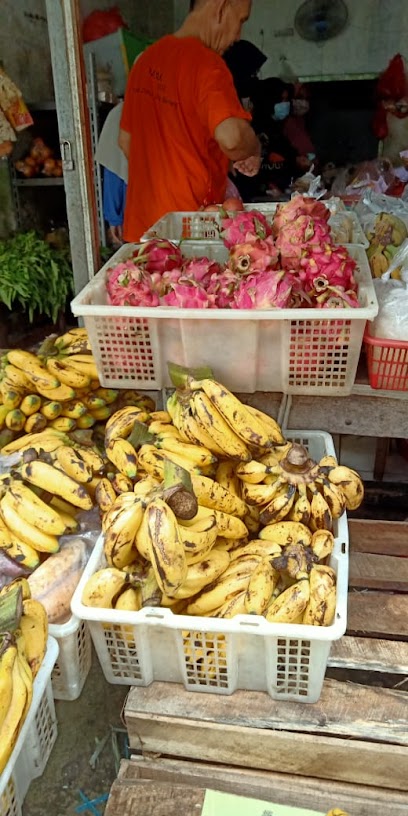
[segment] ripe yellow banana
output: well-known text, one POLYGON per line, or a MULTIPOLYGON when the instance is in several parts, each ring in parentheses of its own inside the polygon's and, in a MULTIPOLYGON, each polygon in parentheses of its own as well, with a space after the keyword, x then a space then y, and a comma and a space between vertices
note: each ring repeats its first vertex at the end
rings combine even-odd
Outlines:
POLYGON ((247 510, 247 505, 239 498, 231 493, 219 484, 211 479, 207 477, 194 474, 191 474, 192 485, 199 504, 208 508, 222 511, 241 518, 245 517, 247 510))
POLYGON ((127 507, 123 507, 105 533, 104 546, 105 557, 109 565, 122 569, 132 563, 137 557, 137 552, 135 544, 135 538, 142 521, 144 514, 144 506, 142 501, 133 494, 134 504, 127 507))
POLYGON ((187 577, 187 564, 184 546, 179 534, 179 529, 176 517, 168 505, 160 498, 150 503, 146 510, 147 520, 147 528, 150 556, 157 582, 162 592, 166 595, 172 597, 175 591, 179 589, 187 577))
POLYGON ((111 440, 121 438, 127 438, 132 432, 135 422, 143 422, 146 420, 142 417, 147 417, 146 413, 136 406, 125 406, 111 415, 106 424, 105 429, 105 444, 108 444, 111 440))
POLYGON ((361 504, 364 498, 364 488, 362 480, 357 472, 345 466, 339 466, 329 470, 328 477, 329 481, 340 488, 344 496, 347 510, 356 510, 361 504))
POLYGON ((60 383, 57 387, 53 388, 45 388, 41 386, 36 385, 37 392, 50 401, 65 402, 73 400, 76 396, 75 390, 71 387, 67 385, 60 383))
POLYGON ((86 388, 90 385, 90 378, 88 375, 69 365, 68 361, 60 359, 48 358, 46 365, 48 370, 60 383, 68 386, 76 390, 86 388))
POLYGON ((95 490, 95 500, 101 511, 104 513, 109 510, 114 503, 116 498, 116 493, 111 482, 107 477, 100 478, 100 480, 95 490))
POLYGON ((133 481, 121 473, 117 472, 113 476, 111 482, 115 492, 117 494, 133 491, 133 481))
POLYGON ((82 603, 87 606, 107 609, 114 608, 117 599, 119 595, 130 582, 130 576, 125 572, 113 567, 106 567, 94 573, 88 580, 83 590, 82 599, 82 603))
POLYGON ((246 543, 242 543, 230 551, 231 563, 237 562, 242 563, 242 559, 255 558, 255 565, 261 560, 270 556, 276 557, 280 555, 283 549, 277 544, 267 540, 257 539, 253 539, 246 543))
POLYGON ((82 446, 76 446, 76 451, 84 462, 89 466, 94 474, 101 474, 103 471, 105 463, 103 458, 98 452, 91 448, 87 448, 82 446))
POLYGON ((64 472, 75 481, 79 483, 84 484, 91 482, 93 475, 93 471, 83 460, 74 448, 70 446, 62 446, 57 449, 55 456, 58 463, 64 472))
POLYGON ((105 406, 95 409, 90 410, 89 412, 97 422, 102 422, 109 418, 112 414, 113 410, 112 406, 105 405, 105 406))
POLYGON ((150 476, 161 481, 164 477, 164 467, 166 459, 172 462, 190 473, 200 473, 201 469, 184 456, 168 451, 159 451, 154 445, 144 444, 139 450, 137 455, 139 464, 150 476))
POLYGON ((77 419, 87 413, 87 409, 83 402, 78 399, 74 399, 76 400, 69 401, 62 404, 61 415, 62 417, 66 417, 72 419, 77 419))
POLYGON ((232 618, 240 614, 246 614, 247 610, 245 604, 246 592, 242 591, 229 600, 224 603, 216 612, 214 616, 228 619, 232 618))
POLYGON ((212 548, 216 541, 218 533, 215 518, 215 516, 208 516, 208 522, 207 529, 202 531, 198 531, 192 527, 186 526, 179 522, 179 534, 184 546, 187 558, 207 552, 212 548))
POLYGON ((334 617, 336 605, 336 577, 334 572, 331 568, 320 565, 313 565, 310 574, 310 597, 303 615, 303 623, 308 625, 317 626, 328 626, 332 624, 334 617))
POLYGON ((27 375, 20 369, 10 364, 5 366, 4 371, 6 380, 11 384, 16 387, 17 390, 24 391, 30 391, 32 387, 31 381, 27 375))
POLYGON ((272 567, 270 558, 264 558, 254 570, 249 580, 248 587, 245 594, 245 608, 247 613, 251 614, 262 615, 270 604, 273 592, 277 583, 279 576, 278 572, 272 567))
POLYGON ((341 487, 332 483, 325 477, 318 477, 315 482, 316 485, 321 492, 327 503, 331 512, 333 520, 341 517, 346 508, 346 499, 341 487))
POLYGON ((109 528, 114 522, 116 518, 121 512, 123 508, 133 507, 135 499, 135 494, 133 492, 116 495, 114 503, 104 514, 101 520, 101 524, 103 533, 107 532, 109 528))
POLYGON ((15 408, 7 413, 5 420, 5 424, 8 429, 14 432, 19 432, 23 430, 27 419, 24 413, 18 408, 15 408))
POLYGON ((133 445, 125 439, 117 438, 111 440, 106 447, 106 454, 109 460, 114 464, 118 471, 130 479, 134 479, 136 477, 138 464, 137 459, 137 455, 133 445))
POLYGON ((243 481, 241 489, 242 496, 249 506, 256 506, 262 508, 269 504, 287 483, 275 478, 272 484, 253 484, 243 481))
POLYGON ((248 530, 244 522, 239 518, 226 512, 215 509, 214 511, 218 533, 218 534, 227 539, 232 539, 236 540, 244 538, 248 535, 248 530))
POLYGON ((75 420, 77 428, 83 430, 87 430, 93 427, 96 423, 96 419, 91 414, 87 412, 88 413, 84 414, 76 420, 75 420))
POLYGON ((26 434, 31 433, 37 433, 43 431, 47 426, 47 421, 43 414, 39 412, 37 412, 28 417, 26 421, 24 426, 24 430, 26 434))
POLYGON ((48 635, 48 619, 46 611, 43 605, 35 599, 30 598, 23 600, 23 614, 20 621, 20 627, 24 642, 24 649, 27 660, 32 672, 33 678, 35 678, 42 663, 46 652, 48 635))
POLYGON ((95 395, 102 398, 106 405, 113 405, 119 397, 119 390, 106 388, 102 387, 98 387, 95 391, 95 395))
POLYGON ((100 386, 98 371, 95 360, 91 354, 77 353, 73 354, 69 354, 69 358, 66 358, 69 366, 86 375, 90 380, 94 380, 98 382, 98 388, 100 386))
POLYGON ((310 546, 312 541, 312 533, 305 525, 299 522, 287 521, 266 525, 259 533, 259 538, 263 540, 268 540, 276 543, 283 547, 293 543, 301 543, 305 547, 310 546))
POLYGON ((22 370, 36 388, 40 387, 44 389, 56 389, 59 385, 59 380, 54 376, 44 367, 36 356, 30 352, 17 349, 9 351, 7 356, 10 363, 17 368, 22 370))
POLYGON ((278 424, 272 417, 257 409, 247 404, 246 407, 251 414, 264 426, 269 435, 271 441, 273 445, 281 445, 285 443, 280 426, 278 424))
POLYGON ((198 391, 192 394, 190 401, 190 406, 191 412, 197 424, 200 424, 203 429, 215 442, 223 452, 224 459, 226 457, 243 461, 249 461, 251 457, 248 447, 235 430, 231 427, 206 394, 202 391, 198 391))
POLYGON ((178 439, 181 441, 185 441, 182 436, 178 428, 171 424, 167 424, 157 420, 149 422, 148 428, 150 433, 155 435, 172 436, 176 439, 178 439))
POLYGON ((328 530, 320 529, 313 533, 311 545, 313 552, 318 560, 321 561, 331 554, 334 548, 334 537, 332 532, 328 530))
POLYGON ((69 347, 74 343, 75 343, 79 340, 88 340, 88 335, 87 330, 83 327, 73 327, 63 334, 59 336, 55 339, 55 345, 58 349, 62 350, 69 347))
POLYGON ((236 467, 236 474, 242 481, 253 485, 257 485, 262 483, 267 475, 270 473, 271 468, 253 458, 251 461, 240 464, 236 467))
POLYGON ((92 507, 92 501, 85 488, 84 485, 78 483, 65 473, 44 462, 38 460, 23 465, 20 470, 21 474, 25 480, 49 493, 57 495, 74 506, 84 510, 90 510, 92 507))
POLYGON ((310 593, 310 585, 308 579, 302 579, 286 589, 269 605, 265 612, 265 616, 268 621, 274 623, 292 623, 304 612, 309 601, 310 593))
POLYGON ((172 436, 158 435, 154 443, 158 448, 166 453, 175 453, 185 457, 190 461, 192 465, 203 466, 211 465, 216 461, 216 457, 207 449, 201 446, 183 442, 173 438, 172 436))
POLYGON ((294 503, 296 495, 296 486, 291 484, 286 483, 282 487, 276 494, 272 500, 263 509, 260 515, 261 524, 269 525, 272 521, 277 523, 285 518, 290 511, 294 503))
POLYGON ((17 647, 11 637, 5 637, 2 643, 0 651, 0 730, 3 724, 11 703, 13 688, 12 675, 14 663, 17 657, 17 647))
POLYGON ((325 498, 316 488, 313 483, 307 485, 308 492, 311 494, 311 511, 309 525, 312 531, 319 529, 332 530, 332 515, 328 504, 325 498))
MULTIPOLYGON (((40 528, 36 527, 24 518, 14 508, 13 501, 9 491, 0 501, 1 512, 4 520, 11 533, 20 540, 39 552, 52 553, 59 551, 59 544, 58 539, 55 535, 43 532, 40 528)), ((36 521, 35 515, 31 520, 36 521)))
POLYGON ((77 420, 62 416, 60 416, 57 418, 49 421, 49 426, 61 432, 65 433, 69 433, 73 431, 77 426, 77 422, 80 420, 77 420))
POLYGON ((286 517, 289 521, 299 522, 307 526, 309 524, 311 511, 310 502, 307 495, 306 485, 300 483, 297 487, 297 495, 294 503, 290 511, 286 517))
POLYGON ((6 547, 2 542, 2 547, 6 550, 8 555, 16 560, 21 565, 30 570, 34 570, 40 564, 40 558, 38 552, 31 546, 20 539, 13 533, 10 530, 11 538, 10 542, 6 547))
POLYGON ((42 404, 40 412, 43 414, 46 419, 51 420, 55 419, 59 417, 62 411, 62 403, 58 401, 54 400, 45 400, 42 404))
POLYGON ((215 440, 211 434, 206 430, 202 423, 198 422, 192 414, 189 405, 182 405, 176 401, 177 405, 174 414, 173 421, 184 441, 200 445, 209 450, 218 457, 225 457, 225 451, 215 440))
POLYGON ((20 404, 23 398, 24 392, 18 389, 14 386, 4 379, 0 383, 0 392, 2 400, 3 405, 10 411, 16 409, 20 404))
POLYGON ((204 560, 188 566, 186 576, 181 586, 173 592, 173 596, 177 599, 182 600, 192 598, 204 588, 216 580, 225 570, 229 563, 229 556, 227 552, 211 550, 204 560))
POLYGON ((29 394, 24 397, 19 406, 21 411, 28 417, 39 412, 41 405, 42 401, 40 396, 36 394, 29 394))
POLYGON ((141 592, 139 588, 130 586, 124 589, 116 600, 114 608, 121 611, 130 611, 134 612, 138 611, 142 608, 141 597, 141 592))
POLYGON ((271 448, 274 443, 271 439, 269 432, 255 414, 224 386, 214 380, 208 379, 203 379, 197 384, 204 392, 219 413, 223 416, 225 420, 238 436, 243 440, 246 445, 251 445, 262 448, 271 448))
POLYGON ((234 462, 227 460, 218 463, 215 476, 215 480, 230 492, 241 498, 241 489, 239 480, 236 473, 236 466, 234 462))
POLYGON ((40 498, 27 486, 22 482, 17 480, 13 480, 10 485, 8 491, 9 500, 16 513, 28 522, 40 530, 51 535, 58 536, 63 534, 65 530, 65 526, 58 513, 58 512, 40 498))
POLYGON ((0 774, 2 773, 12 752, 22 725, 23 717, 26 708, 27 694, 27 689, 26 684, 20 672, 18 660, 16 658, 13 663, 12 674, 12 690, 11 701, 0 729, 0 774))
POLYGON ((243 519, 244 522, 249 532, 257 537, 260 529, 260 511, 259 507, 253 506, 248 505, 246 514, 243 519))

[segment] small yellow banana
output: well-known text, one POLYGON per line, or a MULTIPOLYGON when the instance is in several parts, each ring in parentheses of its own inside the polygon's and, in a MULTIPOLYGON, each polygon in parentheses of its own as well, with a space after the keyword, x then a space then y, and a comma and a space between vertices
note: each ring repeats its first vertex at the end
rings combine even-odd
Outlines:
POLYGON ((150 558, 155 572, 157 583, 164 594, 171 597, 180 588, 187 576, 187 564, 184 546, 179 534, 177 519, 168 505, 162 499, 157 499, 150 503, 146 510, 147 520, 148 543, 150 552, 150 558))
POLYGON ((22 400, 19 407, 22 412, 28 417, 40 411, 42 401, 40 396, 36 394, 27 394, 22 400))
POLYGON ((310 585, 308 579, 302 579, 286 589, 267 608, 265 614, 266 619, 270 622, 277 623, 292 623, 304 612, 309 601, 310 593, 310 585))
POLYGON ((55 454, 56 460, 59 464, 64 472, 76 482, 83 484, 91 482, 93 475, 92 469, 84 461, 73 447, 64 445, 59 447, 55 454))
POLYGON ((137 472, 137 455, 133 445, 125 439, 117 438, 110 441, 106 448, 106 454, 109 460, 114 464, 118 471, 130 479, 135 479, 137 472))
POLYGON ((279 576, 278 572, 272 567, 270 558, 264 558, 254 570, 249 580, 248 587, 245 594, 245 610, 250 614, 263 615, 271 601, 273 592, 278 580, 279 576))
POLYGON ((102 512, 106 512, 114 504, 116 497, 116 493, 113 486, 111 482, 106 476, 100 479, 95 491, 95 500, 97 504, 102 512))

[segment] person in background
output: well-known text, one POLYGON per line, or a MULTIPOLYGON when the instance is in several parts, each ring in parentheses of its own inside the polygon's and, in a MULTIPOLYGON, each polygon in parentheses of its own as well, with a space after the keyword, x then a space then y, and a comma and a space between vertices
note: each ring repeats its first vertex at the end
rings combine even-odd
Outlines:
POLYGON ((308 87, 301 83, 295 83, 293 89, 293 95, 290 112, 283 125, 283 133, 295 150, 297 155, 296 162, 299 169, 303 172, 307 172, 311 168, 312 164, 316 165, 316 150, 308 132, 306 124, 306 118, 310 108, 308 87))
POLYGON ((123 106, 122 100, 109 112, 101 131, 95 155, 95 160, 103 166, 103 210, 104 218, 108 225, 108 241, 114 246, 120 246, 123 242, 123 226, 128 176, 128 162, 118 145, 118 137, 123 106))
POLYGON ((207 205, 224 201, 230 161, 244 174, 251 176, 258 172, 261 159, 260 143, 250 123, 251 116, 242 106, 236 92, 231 74, 222 57, 227 48, 240 38, 241 28, 251 12, 251 0, 196 0, 181 28, 173 35, 164 37, 144 52, 130 73, 123 106, 119 144, 129 161, 129 180, 125 212, 124 237, 126 241, 137 241, 152 224, 169 211, 193 211, 207 205))

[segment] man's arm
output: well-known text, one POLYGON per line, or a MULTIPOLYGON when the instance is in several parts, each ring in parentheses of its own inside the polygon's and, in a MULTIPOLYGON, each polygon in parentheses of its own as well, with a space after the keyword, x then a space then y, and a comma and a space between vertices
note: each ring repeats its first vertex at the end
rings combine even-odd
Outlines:
POLYGON ((242 161, 251 157, 261 155, 261 146, 259 140, 250 124, 247 120, 236 117, 231 117, 220 123, 216 128, 214 133, 214 137, 224 154, 233 162, 242 161))
POLYGON ((131 137, 131 134, 121 128, 119 131, 118 145, 124 154, 129 161, 131 137))

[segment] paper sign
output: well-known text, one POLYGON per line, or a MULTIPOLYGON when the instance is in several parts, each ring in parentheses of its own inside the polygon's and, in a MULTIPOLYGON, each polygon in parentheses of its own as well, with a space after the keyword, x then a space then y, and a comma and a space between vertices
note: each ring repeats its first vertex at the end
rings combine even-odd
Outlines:
POLYGON ((275 804, 269 802, 242 797, 211 790, 207 789, 201 816, 323 816, 321 812, 275 804))

